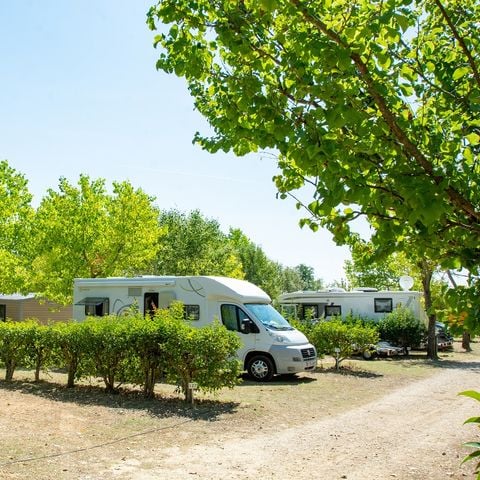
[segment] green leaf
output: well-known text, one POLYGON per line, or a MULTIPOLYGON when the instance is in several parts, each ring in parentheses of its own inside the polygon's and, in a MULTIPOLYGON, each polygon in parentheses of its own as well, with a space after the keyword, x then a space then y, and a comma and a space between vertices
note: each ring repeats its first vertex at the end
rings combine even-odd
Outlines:
POLYGON ((464 424, 471 423, 480 423, 480 417, 472 417, 468 419, 464 422, 464 424))
POLYGON ((471 70, 467 67, 461 67, 457 69, 456 69, 452 76, 453 80, 458 80, 467 74, 471 70))
POLYGON ((457 394, 460 395, 461 395, 472 398, 480 402, 480 392, 472 390, 467 390, 469 391, 464 391, 457 394))
POLYGON ((470 143, 472 145, 478 145, 480 142, 480 135, 479 135, 476 133, 470 133, 470 134, 466 136, 466 138, 470 143))

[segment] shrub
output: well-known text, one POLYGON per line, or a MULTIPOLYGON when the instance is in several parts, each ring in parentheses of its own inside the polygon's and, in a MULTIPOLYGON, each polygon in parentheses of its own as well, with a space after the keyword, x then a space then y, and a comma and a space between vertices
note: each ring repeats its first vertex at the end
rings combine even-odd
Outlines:
POLYGON ((11 381, 16 367, 20 365, 26 365, 27 361, 27 356, 29 341, 29 335, 31 332, 31 322, 17 322, 8 321, 4 322, 0 322, 0 359, 6 369, 5 376, 5 381, 11 381))
POLYGON ((396 345, 404 347, 414 347, 419 345, 426 334, 426 328, 420 319, 416 318, 411 310, 405 307, 401 307, 388 314, 378 322, 378 327, 381 338, 396 345))
POLYGON ((378 341, 378 332, 376 328, 373 324, 364 324, 360 321, 354 322, 346 322, 339 318, 327 321, 321 321, 314 325, 311 334, 310 340, 315 346, 319 355, 329 355, 335 358, 337 368, 344 359, 359 351, 363 351, 367 349, 378 341), (334 351, 338 348, 338 352, 334 351))
MULTIPOLYGON (((480 442, 468 442, 463 445, 474 448, 475 450, 463 459, 462 463, 472 460, 476 459, 480 459, 480 442)), ((480 402, 480 392, 471 390, 459 393, 459 395, 463 395, 474 399, 480 402)), ((472 417, 466 420, 463 424, 470 423, 475 423, 480 429, 480 417, 472 417)), ((477 480, 480 480, 480 461, 476 464, 475 472, 477 480)))
POLYGON ((215 391, 225 387, 233 387, 239 383, 240 364, 235 355, 241 344, 236 334, 227 330, 223 325, 217 323, 201 328, 193 327, 183 320, 183 305, 175 304, 168 309, 157 313, 158 321, 162 323, 165 333, 164 343, 160 347, 165 360, 166 376, 169 382, 177 384, 184 395, 186 401, 192 401, 192 391, 188 387, 189 383, 195 382, 200 390, 207 391, 215 391))
POLYGON ((64 323, 59 322, 51 327, 51 333, 55 351, 57 366, 67 369, 67 387, 71 388, 74 387, 75 380, 79 379, 83 376, 91 374, 94 368, 91 359, 87 357, 86 353, 89 349, 88 342, 89 338, 87 328, 84 323, 78 323, 74 322, 64 323))
POLYGON ((113 392, 117 390, 115 383, 117 379, 125 380, 128 361, 131 354, 130 332, 135 324, 127 317, 119 317, 111 315, 99 318, 89 318, 83 324, 84 354, 93 361, 94 371, 90 373, 103 379, 107 392, 113 392))

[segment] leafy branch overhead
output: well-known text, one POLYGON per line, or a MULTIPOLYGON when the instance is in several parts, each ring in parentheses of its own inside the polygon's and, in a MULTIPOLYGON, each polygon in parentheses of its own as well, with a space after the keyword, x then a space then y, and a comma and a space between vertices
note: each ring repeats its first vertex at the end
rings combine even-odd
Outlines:
POLYGON ((446 266, 476 268, 480 259, 480 194, 479 183, 480 119, 479 30, 480 4, 472 0, 397 1, 327 0, 312 2, 297 0, 216 0, 163 0, 149 10, 148 21, 150 28, 160 30, 154 41, 160 52, 156 67, 185 78, 197 108, 214 128, 210 138, 197 133, 194 139, 209 151, 231 150, 240 155, 269 148, 277 152, 282 173, 274 179, 281 196, 301 196, 306 185, 313 189, 310 200, 300 202, 310 213, 304 221, 312 227, 326 226, 339 244, 350 241, 352 220, 364 216, 374 228, 373 243, 393 250, 414 240, 442 257, 446 266))

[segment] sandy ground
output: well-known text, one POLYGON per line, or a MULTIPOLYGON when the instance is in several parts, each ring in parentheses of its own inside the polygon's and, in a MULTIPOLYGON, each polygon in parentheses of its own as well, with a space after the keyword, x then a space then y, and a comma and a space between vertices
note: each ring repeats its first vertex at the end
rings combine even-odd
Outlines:
MULTIPOLYGON (((478 355, 466 361, 446 363, 430 375, 399 384, 380 397, 349 409, 321 411, 312 404, 311 417, 306 410, 295 416, 296 399, 285 405, 286 417, 264 416, 250 405, 234 412, 220 413, 213 421, 178 415, 174 405, 169 412, 152 411, 154 405, 165 405, 158 401, 143 407, 112 407, 111 397, 96 392, 91 402, 88 396, 80 401, 74 396, 66 402, 64 389, 50 387, 42 393, 31 394, 32 383, 10 387, 0 386, 0 479, 74 480, 181 479, 217 480, 280 479, 300 478, 335 480, 398 479, 473 479, 473 462, 459 465, 469 449, 461 446, 463 442, 480 440, 480 430, 474 425, 462 425, 465 419, 480 414, 479 405, 471 399, 457 395, 462 390, 480 390, 480 361, 478 355), (295 421, 285 421, 290 411, 295 421)), ((279 383, 260 388, 257 392, 305 389, 319 383, 326 374, 318 373, 318 380, 283 386, 279 383)), ((339 377, 339 386, 351 386, 366 379, 339 377)), ((338 379, 333 377, 325 380, 330 385, 338 379)), ((340 394, 348 399, 348 390, 340 394)), ((367 379, 373 385, 379 380, 367 379)))
POLYGON ((183 449, 168 448, 155 451, 155 462, 147 468, 143 468, 141 458, 133 457, 118 465, 114 465, 104 472, 117 472, 116 478, 161 479, 278 479, 301 478, 324 479, 448 479, 473 478, 471 465, 459 466, 466 451, 460 448, 462 442, 480 438, 478 428, 472 425, 458 428, 465 419, 478 414, 478 407, 471 399, 456 396, 459 391, 480 388, 480 364, 468 363, 459 368, 445 369, 430 378, 416 382, 376 401, 342 414, 273 433, 263 434, 258 432, 212 447, 198 445, 183 449))

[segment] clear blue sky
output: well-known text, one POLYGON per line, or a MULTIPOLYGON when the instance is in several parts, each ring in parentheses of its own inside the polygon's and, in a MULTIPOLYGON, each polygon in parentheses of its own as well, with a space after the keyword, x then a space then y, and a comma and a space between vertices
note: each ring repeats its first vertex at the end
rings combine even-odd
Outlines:
POLYGON ((193 103, 182 79, 156 71, 155 64, 158 53, 152 46, 153 34, 145 24, 146 13, 153 2, 142 0, 93 0, 73 1, 51 0, 1 0, 0 8, 0 159, 7 159, 12 167, 25 175, 37 204, 49 188, 57 188, 59 178, 63 176, 75 184, 82 172, 93 178, 105 178, 109 186, 113 180, 127 180, 156 198, 156 204, 163 209, 177 208, 185 213, 198 208, 204 216, 218 220, 225 233, 231 227, 239 228, 273 260, 292 267, 301 263, 314 267, 316 276, 329 282, 343 278, 343 261, 349 257, 348 250, 334 245, 328 232, 312 232, 297 225, 302 213, 297 211, 292 200, 277 200, 271 177, 277 173, 275 161, 261 154, 238 158, 231 154, 208 154, 191 143, 195 131, 208 132, 204 119, 193 108, 193 103))

